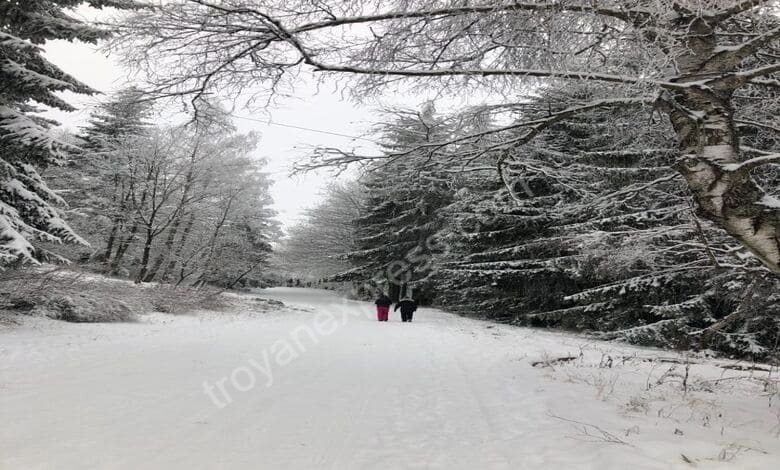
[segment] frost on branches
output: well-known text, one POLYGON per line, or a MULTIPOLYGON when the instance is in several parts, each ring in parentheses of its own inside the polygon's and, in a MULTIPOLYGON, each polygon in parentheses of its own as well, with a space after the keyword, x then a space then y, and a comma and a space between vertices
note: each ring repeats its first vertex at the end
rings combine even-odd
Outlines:
MULTIPOLYGON (((56 123, 35 115, 37 104, 72 112, 72 107, 58 96, 57 92, 68 91, 85 94, 95 93, 90 88, 62 71, 43 57, 40 45, 53 39, 78 40, 93 43, 106 36, 106 32, 68 16, 67 9, 85 2, 79 1, 65 1, 32 0, 23 2, 0 2, 0 81, 3 85, 0 89, 0 263, 31 262, 45 255, 32 244, 36 241, 86 243, 74 233, 61 217, 55 206, 64 204, 63 200, 49 189, 38 173, 39 169, 58 164, 68 145, 52 136, 49 128, 56 123)), ((116 0, 87 2, 94 6, 130 7, 132 2, 116 0)))
MULTIPOLYGON (((376 276, 399 275, 390 286, 412 285, 417 299, 466 315, 516 324, 586 331, 600 337, 668 348, 716 350, 736 356, 757 359, 776 355, 778 339, 777 280, 739 245, 710 224, 698 218, 682 179, 671 167, 679 151, 668 144, 672 128, 649 108, 595 109, 549 127, 525 147, 495 147, 489 139, 460 143, 458 156, 473 160, 455 175, 447 174, 447 159, 425 153, 437 144, 426 143, 419 119, 388 120, 395 131, 387 137, 384 159, 372 160, 362 170, 365 198, 351 230, 357 247, 346 256, 353 269, 343 272, 331 271, 329 279, 365 283, 383 281, 376 276), (497 158, 506 162, 500 171, 490 163, 497 158)), ((526 123, 560 112, 572 98, 587 101, 607 99, 609 87, 577 86, 559 90, 540 90, 540 96, 516 107, 517 119, 526 123)), ((441 134, 483 134, 500 126, 483 115, 490 107, 470 109, 450 117, 436 117, 441 134)), ((753 129, 744 143, 757 151, 775 152, 777 144, 769 132, 753 129)), ((780 179, 776 173, 767 171, 757 176, 762 184, 772 188, 780 179)), ((759 114, 748 100, 739 103, 738 112, 759 114)), ((316 156, 322 162, 345 157, 333 151, 316 156)), ((321 226, 308 237, 326 237, 329 227, 321 226)))
MULTIPOLYGON (((217 91, 237 95, 263 84, 272 93, 293 88, 302 68, 347 78, 348 88, 358 98, 388 90, 399 93, 426 88, 439 95, 463 97, 477 93, 495 96, 507 107, 523 102, 522 92, 539 85, 557 87, 569 83, 598 83, 612 88, 609 96, 594 103, 573 99, 557 115, 525 123, 526 134, 506 139, 503 145, 521 147, 544 128, 597 107, 612 108, 654 104, 657 113, 672 126, 668 144, 679 151, 673 166, 694 198, 699 216, 713 223, 752 253, 769 270, 780 276, 780 205, 755 178, 764 166, 780 162, 778 153, 756 157, 742 145, 743 125, 778 130, 776 121, 734 114, 735 103, 742 95, 760 93, 764 101, 777 100, 780 24, 776 0, 591 0, 478 2, 410 0, 398 1, 256 1, 250 9, 243 0, 168 2, 162 7, 133 17, 126 24, 117 45, 130 63, 145 71, 160 95, 200 95, 217 91)), ((459 143, 439 147, 439 153, 451 153, 459 143)))
MULTIPOLYGON (((426 289, 418 289, 431 275, 432 260, 442 249, 435 235, 446 222, 438 210, 451 202, 452 193, 448 176, 437 162, 431 160, 423 148, 400 158, 384 160, 366 167, 361 182, 364 189, 364 199, 360 216, 355 219, 355 249, 345 256, 354 265, 351 270, 334 277, 339 280, 370 279, 393 298, 400 298, 407 290, 407 285, 414 287, 418 297, 425 295, 426 289)), ((420 111, 392 110, 387 112, 387 122, 379 126, 385 155, 390 155, 447 138, 451 132, 451 124, 437 114, 432 103, 427 103, 420 111)))
MULTIPOLYGON (((468 315, 484 316, 503 322, 592 332, 602 337, 667 348, 712 349, 743 357, 764 358, 775 354, 778 338, 777 281, 740 247, 713 227, 698 218, 680 179, 670 167, 678 151, 665 145, 672 130, 648 108, 644 112, 631 109, 620 111, 594 110, 548 128, 518 155, 511 155, 502 181, 495 173, 473 173, 458 192, 455 203, 445 210, 452 216, 447 237, 455 248, 436 276, 439 303, 468 315)), ((597 87, 580 87, 566 91, 548 91, 525 107, 523 119, 534 118, 533 113, 547 113, 576 96, 583 99, 598 99, 610 91, 597 87)), ((776 151, 777 144, 766 132, 754 130, 745 142, 758 151, 776 151)), ((759 180, 768 187, 777 186, 777 173, 765 172, 759 180)), ((749 101, 739 103, 738 113, 752 112, 749 101)))

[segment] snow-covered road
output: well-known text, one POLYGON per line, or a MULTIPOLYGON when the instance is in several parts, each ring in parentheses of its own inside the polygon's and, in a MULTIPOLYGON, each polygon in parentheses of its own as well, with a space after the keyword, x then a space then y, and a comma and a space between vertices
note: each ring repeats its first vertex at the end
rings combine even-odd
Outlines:
POLYGON ((560 369, 531 367, 531 359, 578 352, 586 341, 574 336, 492 325, 422 308, 413 324, 402 324, 394 313, 389 323, 377 323, 369 303, 346 301, 326 291, 277 288, 258 293, 302 309, 254 316, 153 317, 139 324, 71 325, 40 329, 24 328, 0 333, 0 468, 7 469, 532 469, 536 468, 637 469, 693 468, 685 459, 696 461, 697 468, 776 468, 780 439, 772 435, 775 407, 726 402, 713 394, 713 419, 701 424, 696 403, 678 416, 670 405, 690 400, 670 399, 668 416, 655 397, 628 407, 632 384, 648 381, 643 370, 608 370, 571 367, 562 381, 560 369))

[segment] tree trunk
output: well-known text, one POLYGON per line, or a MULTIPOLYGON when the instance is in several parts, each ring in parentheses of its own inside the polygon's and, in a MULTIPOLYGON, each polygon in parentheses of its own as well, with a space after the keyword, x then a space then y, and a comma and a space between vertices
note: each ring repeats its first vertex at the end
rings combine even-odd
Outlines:
MULTIPOLYGON (((121 262, 128 248, 134 239, 139 227, 139 222, 136 217, 135 219, 128 236, 121 239, 119 246, 117 248, 117 252, 110 265, 111 269, 111 274, 117 274, 121 262)), ((134 208, 143 207, 147 198, 147 191, 143 190, 141 195, 140 204, 134 204, 134 208)), ((130 189, 127 197, 129 201, 134 189, 130 189)), ((134 196, 131 200, 135 201, 134 196)))
POLYGON ((122 260, 127 250, 132 243, 138 230, 139 225, 136 221, 132 227, 130 231, 128 236, 123 238, 120 242, 117 248, 117 251, 110 265, 111 271, 110 269, 111 274, 117 274, 122 260))
POLYGON ((225 224, 230 213, 231 208, 235 198, 237 197, 238 193, 234 193, 228 200, 219 221, 215 227, 209 243, 209 251, 203 264, 203 271, 196 281, 195 281, 192 286, 205 285, 211 270, 211 265, 213 261, 216 248, 216 244, 219 239, 220 231, 225 224))
POLYGON ((227 285, 226 289, 230 290, 234 288, 236 284, 241 281, 244 277, 254 270, 260 264, 257 264, 253 265, 248 269, 242 273, 240 275, 227 285))
POLYGON ((166 257, 166 255, 171 253, 180 222, 180 218, 178 217, 170 228, 164 244, 163 250, 159 253, 151 267, 143 280, 145 282, 152 282, 163 263, 166 257))
POLYGON ((195 214, 193 211, 190 216, 182 231, 182 235, 161 275, 160 279, 167 282, 170 278, 183 251, 190 234, 195 221, 195 214))
POLYGON ((674 166, 684 176, 697 204, 697 214, 715 223, 736 239, 756 256, 762 263, 776 274, 780 274, 780 220, 778 208, 771 206, 764 193, 751 176, 749 169, 738 167, 739 155, 738 144, 733 127, 730 107, 719 107, 715 101, 703 102, 697 98, 698 109, 710 109, 698 128, 691 129, 690 125, 673 121, 682 142, 684 155, 674 166))
POLYGON ((115 218, 113 225, 108 237, 104 254, 104 262, 107 267, 110 266, 111 259, 111 255, 113 251, 114 243, 116 239, 119 229, 119 220, 115 218))
MULTIPOLYGON (((674 168, 683 175, 696 202, 698 215, 721 227, 750 251, 768 268, 776 274, 780 274, 780 207, 776 207, 751 176, 750 168, 740 167, 739 134, 734 122, 734 110, 731 102, 734 91, 743 83, 733 76, 717 80, 707 87, 694 85, 673 91, 673 98, 667 105, 667 110, 679 140, 682 156, 674 168)), ((689 25, 687 48, 689 53, 680 58, 678 65, 682 71, 680 83, 695 82, 708 74, 723 76, 735 71, 739 61, 732 58, 712 59, 717 45, 713 26, 702 20, 696 20, 689 25)))
POLYGON ((181 222, 185 206, 187 205, 190 191, 192 187, 194 179, 195 165, 197 153, 200 147, 200 142, 197 141, 190 156, 190 165, 186 177, 182 192, 181 198, 175 213, 174 219, 168 233, 163 249, 156 258, 144 281, 149 282, 153 281, 157 273, 165 260, 166 256, 171 253, 177 232, 181 222))
POLYGON ((154 237, 154 232, 152 227, 148 226, 146 230, 146 237, 143 250, 140 269, 135 281, 136 283, 140 283, 145 279, 147 272, 148 262, 149 264, 151 250, 154 237))
MULTIPOLYGON (((127 203, 130 192, 122 195, 118 198, 121 202, 118 209, 119 214, 112 217, 113 225, 107 241, 107 246, 106 246, 104 263, 109 269, 112 266, 111 257, 114 245, 118 239, 121 240, 120 230, 123 225, 125 216, 125 212, 127 208, 127 203)), ((119 184, 115 181, 115 194, 118 190, 119 184)), ((113 200, 117 199, 116 194, 113 200)))

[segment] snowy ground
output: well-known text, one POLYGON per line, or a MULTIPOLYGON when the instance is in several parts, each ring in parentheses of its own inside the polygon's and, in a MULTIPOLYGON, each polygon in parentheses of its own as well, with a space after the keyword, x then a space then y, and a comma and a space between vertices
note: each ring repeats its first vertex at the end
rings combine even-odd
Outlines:
POLYGON ((585 340, 576 336, 500 326, 422 308, 413 324, 401 324, 396 313, 389 323, 376 323, 369 303, 346 301, 324 291, 280 288, 258 293, 300 308, 254 315, 149 316, 140 324, 75 325, 43 321, 0 332, 0 469, 322 469, 515 469, 552 468, 583 469, 654 469, 686 468, 777 469, 780 456, 780 417, 776 382, 768 372, 724 370, 719 361, 694 360, 685 379, 685 365, 662 361, 678 355, 585 340), (566 363, 552 362, 561 356, 575 357, 566 363))

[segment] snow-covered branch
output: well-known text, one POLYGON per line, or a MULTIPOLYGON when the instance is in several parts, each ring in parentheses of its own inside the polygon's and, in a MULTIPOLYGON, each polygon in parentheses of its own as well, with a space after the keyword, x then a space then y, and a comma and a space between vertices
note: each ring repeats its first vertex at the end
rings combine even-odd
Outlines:
POLYGON ((735 121, 739 126, 755 127, 770 130, 775 132, 780 133, 780 127, 773 125, 769 123, 764 123, 750 120, 742 119, 736 119, 735 121))
POLYGON ((759 157, 753 158, 737 164, 724 165, 724 169, 734 172, 748 172, 765 165, 772 164, 780 164, 780 153, 775 153, 773 154, 763 155, 759 157))

